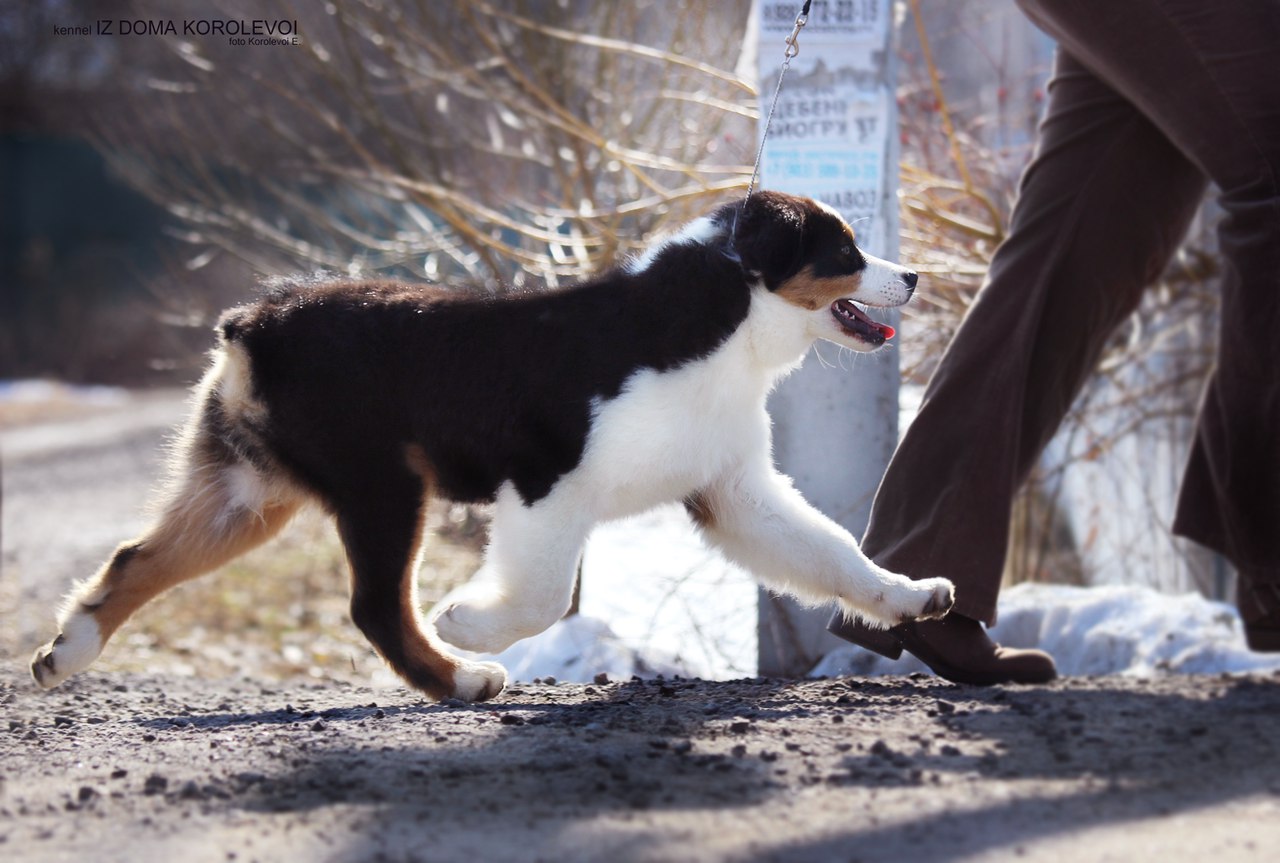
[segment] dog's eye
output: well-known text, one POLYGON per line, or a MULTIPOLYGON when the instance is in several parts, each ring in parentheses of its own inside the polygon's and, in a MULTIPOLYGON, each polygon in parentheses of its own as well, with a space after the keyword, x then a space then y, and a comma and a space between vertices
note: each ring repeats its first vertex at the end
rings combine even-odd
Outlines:
POLYGON ((853 245, 845 245, 841 247, 840 252, 841 256, 847 258, 852 258, 854 255, 854 249, 853 245))

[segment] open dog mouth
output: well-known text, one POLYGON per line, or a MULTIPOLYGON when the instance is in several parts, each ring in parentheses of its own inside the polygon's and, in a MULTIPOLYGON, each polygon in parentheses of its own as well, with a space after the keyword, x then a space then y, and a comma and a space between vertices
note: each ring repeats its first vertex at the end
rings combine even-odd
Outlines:
POLYGON ((895 330, 892 326, 874 321, 851 300, 842 298, 831 304, 831 313, 839 325, 846 333, 875 345, 881 344, 895 335, 895 330))

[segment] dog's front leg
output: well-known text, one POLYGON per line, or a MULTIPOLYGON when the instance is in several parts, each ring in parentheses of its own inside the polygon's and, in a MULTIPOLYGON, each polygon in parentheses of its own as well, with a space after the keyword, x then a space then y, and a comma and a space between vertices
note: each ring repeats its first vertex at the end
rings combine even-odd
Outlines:
POLYGON ((484 653, 499 653, 517 641, 541 633, 565 615, 570 606, 578 562, 591 522, 585 502, 573 499, 572 491, 560 488, 528 507, 510 485, 503 487, 497 498, 484 564, 471 581, 452 591, 436 605, 430 617, 441 639, 459 648, 484 653))
POLYGON ((706 539, 730 559, 747 569, 765 586, 816 604, 835 599, 847 614, 856 615, 872 623, 889 626, 905 620, 943 617, 953 604, 955 591, 950 581, 938 577, 916 581, 882 569, 864 555, 854 539, 847 531, 807 503, 786 477, 776 472, 766 459, 760 459, 687 498, 685 505, 706 539))

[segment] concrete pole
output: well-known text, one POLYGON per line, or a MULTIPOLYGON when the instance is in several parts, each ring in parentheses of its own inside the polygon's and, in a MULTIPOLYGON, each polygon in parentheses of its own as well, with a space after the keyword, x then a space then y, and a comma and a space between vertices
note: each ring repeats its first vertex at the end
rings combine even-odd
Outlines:
MULTIPOLYGON (((799 37, 800 52, 792 64, 765 148, 761 187, 809 195, 833 205, 855 226, 861 247, 878 256, 896 261, 898 250, 897 162, 898 147, 891 3, 814 4, 814 13, 799 37)), ((770 398, 776 463, 813 505, 860 538, 866 527, 872 499, 898 439, 899 363, 895 340, 875 354, 854 354, 822 341, 770 398)), ((826 652, 843 643, 824 630, 832 608, 809 609, 762 591, 758 608, 758 670, 764 676, 799 676, 807 673, 826 652)), ((783 46, 799 4, 778 0, 760 0, 753 10, 758 22, 761 117, 767 116, 782 59, 783 46)), ((896 326, 897 314, 878 311, 876 317, 896 326)))

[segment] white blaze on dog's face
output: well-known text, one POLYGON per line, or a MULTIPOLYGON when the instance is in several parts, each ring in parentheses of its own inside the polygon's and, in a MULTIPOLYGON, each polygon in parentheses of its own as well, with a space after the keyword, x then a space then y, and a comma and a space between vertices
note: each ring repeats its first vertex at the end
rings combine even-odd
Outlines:
POLYGON ((737 248, 746 268, 759 274, 769 292, 808 313, 807 334, 859 351, 875 351, 894 335, 893 327, 874 320, 863 307, 885 308, 903 305, 910 299, 918 279, 913 271, 863 253, 857 248, 852 229, 834 209, 808 199, 767 192, 752 197, 740 217, 737 248))

